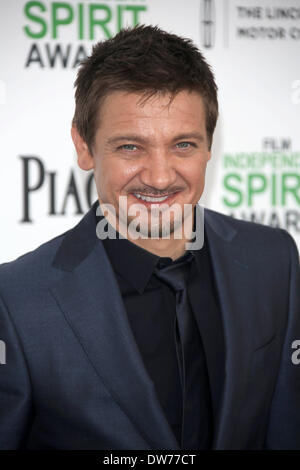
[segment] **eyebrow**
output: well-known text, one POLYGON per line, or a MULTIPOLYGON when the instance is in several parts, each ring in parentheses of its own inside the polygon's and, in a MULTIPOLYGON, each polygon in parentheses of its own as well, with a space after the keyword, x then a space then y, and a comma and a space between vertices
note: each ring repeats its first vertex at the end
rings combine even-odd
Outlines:
MULTIPOLYGON (((149 139, 147 139, 135 134, 132 134, 128 135, 117 135, 112 137, 107 140, 107 143, 112 145, 113 144, 124 141, 133 141, 145 144, 149 142, 149 139)), ((203 142, 204 140, 204 136, 200 133, 196 132, 193 132, 189 133, 185 133, 177 135, 172 141, 174 142, 179 140, 194 139, 199 140, 197 141, 203 142)))
POLYGON ((107 141, 108 144, 114 144, 123 141, 134 141, 142 143, 146 143, 147 141, 147 139, 137 135, 132 134, 130 135, 119 135, 109 138, 107 141))

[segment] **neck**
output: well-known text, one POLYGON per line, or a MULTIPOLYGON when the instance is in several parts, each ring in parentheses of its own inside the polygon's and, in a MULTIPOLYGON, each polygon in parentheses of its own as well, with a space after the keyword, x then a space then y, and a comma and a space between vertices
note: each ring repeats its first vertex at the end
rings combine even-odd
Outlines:
POLYGON ((145 239, 139 238, 141 239, 131 239, 128 235, 128 240, 129 240, 144 249, 152 253, 161 257, 169 257, 174 260, 178 258, 184 254, 186 250, 185 247, 186 239, 145 239))

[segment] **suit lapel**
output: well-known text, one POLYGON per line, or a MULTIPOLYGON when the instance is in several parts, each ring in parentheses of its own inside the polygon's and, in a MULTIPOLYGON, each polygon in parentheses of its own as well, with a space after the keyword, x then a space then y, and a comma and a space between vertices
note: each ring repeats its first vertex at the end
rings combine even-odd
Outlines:
POLYGON ((63 244, 54 261, 54 266, 68 271, 60 281, 53 286, 51 290, 68 323, 88 357, 96 372, 115 400, 133 423, 150 447, 154 449, 179 449, 178 444, 160 405, 152 380, 149 378, 129 324, 117 282, 101 241, 97 239, 95 221, 93 212, 95 204, 79 225, 66 236, 63 244))
POLYGON ((233 447, 236 433, 236 424, 242 404, 247 384, 247 377, 252 351, 252 337, 250 325, 252 310, 251 300, 246 293, 249 273, 245 254, 238 243, 236 230, 226 223, 225 218, 221 219, 211 211, 205 210, 205 226, 208 238, 213 268, 219 296, 225 341, 225 376, 217 428, 214 438, 213 449, 229 449, 233 447))
MULTIPOLYGON (((214 280, 210 278, 209 252, 204 253, 203 251, 195 253, 198 266, 198 272, 196 265, 193 265, 193 270, 189 284, 189 293, 191 302, 206 356, 207 366, 211 393, 214 424, 215 430, 218 422, 218 416, 222 394, 224 379, 225 348, 222 327, 221 315, 218 308, 217 302, 213 295, 211 282, 214 280)), ((208 250, 207 244, 203 250, 208 250)))

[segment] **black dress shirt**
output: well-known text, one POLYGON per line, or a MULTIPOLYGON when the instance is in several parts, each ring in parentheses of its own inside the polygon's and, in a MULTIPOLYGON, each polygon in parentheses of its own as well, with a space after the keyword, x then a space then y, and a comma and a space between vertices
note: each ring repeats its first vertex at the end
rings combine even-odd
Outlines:
MULTIPOLYGON (((114 239, 107 238, 102 241, 116 276, 129 321, 146 369, 155 386, 158 398, 180 446, 181 438, 183 401, 178 362, 174 337, 175 295, 171 288, 156 277, 153 273, 156 266, 161 267, 181 261, 184 255, 174 261, 168 257, 160 257, 138 246, 127 239, 120 237, 114 239)), ((208 243, 205 233, 204 244, 201 250, 192 250, 194 258, 190 264, 191 273, 194 277, 199 277, 199 282, 203 281, 204 275, 209 288, 205 295, 210 295, 214 303, 214 309, 217 309, 216 300, 217 296, 208 249, 208 243), (201 278, 198 272, 201 268, 201 278)), ((200 331, 195 332, 194 341, 201 341, 200 331)), ((207 299, 204 299, 203 308, 208 319, 210 314, 205 305, 207 299)), ((207 377, 208 392, 210 396, 209 381, 207 377)), ((214 326, 220 329, 220 322, 214 326)), ((213 417, 210 424, 213 431, 213 417)), ((201 301, 199 292, 197 301, 201 301)), ((192 306, 194 299, 190 298, 192 306)), ((204 351, 202 345, 200 350, 204 351)), ((96 217, 97 222, 100 217, 96 217)), ((215 314, 212 318, 217 318, 215 314)))

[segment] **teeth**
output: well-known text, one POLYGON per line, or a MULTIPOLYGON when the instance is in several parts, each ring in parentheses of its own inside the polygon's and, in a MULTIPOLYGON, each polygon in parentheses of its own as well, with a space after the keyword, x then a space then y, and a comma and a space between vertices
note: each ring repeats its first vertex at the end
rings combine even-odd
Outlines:
POLYGON ((137 193, 134 193, 134 195, 138 198, 148 202, 161 202, 165 200, 169 197, 168 195, 163 197, 157 197, 143 196, 137 193))

